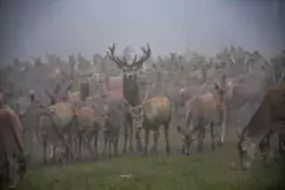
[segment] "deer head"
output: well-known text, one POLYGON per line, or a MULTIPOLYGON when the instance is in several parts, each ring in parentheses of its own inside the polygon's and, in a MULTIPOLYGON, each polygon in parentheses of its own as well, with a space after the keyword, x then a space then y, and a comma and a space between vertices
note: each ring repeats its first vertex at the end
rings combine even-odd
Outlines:
POLYGON ((148 94, 147 91, 143 100, 140 105, 136 106, 132 106, 126 99, 124 99, 125 103, 126 104, 129 111, 133 119, 134 123, 135 126, 139 129, 143 128, 142 127, 143 122, 144 118, 144 113, 145 115, 143 107, 148 97, 148 94))

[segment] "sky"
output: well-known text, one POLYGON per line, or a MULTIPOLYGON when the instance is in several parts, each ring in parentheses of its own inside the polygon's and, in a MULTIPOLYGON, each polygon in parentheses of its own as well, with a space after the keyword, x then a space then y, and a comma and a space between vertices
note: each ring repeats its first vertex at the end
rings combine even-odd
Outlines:
POLYGON ((96 53, 105 54, 108 47, 115 41, 119 55, 126 46, 131 46, 135 52, 140 51, 140 47, 149 43, 154 55, 185 51, 185 47, 208 54, 216 53, 221 47, 231 45, 240 46, 248 50, 257 50, 270 52, 285 49, 285 14, 280 10, 285 10, 285 1, 279 0, 143 0, 25 0, 0 0, 0 61, 3 62, 18 57, 22 59, 29 59, 35 56, 43 56, 47 53, 55 53, 63 57, 80 52, 89 59, 96 53))

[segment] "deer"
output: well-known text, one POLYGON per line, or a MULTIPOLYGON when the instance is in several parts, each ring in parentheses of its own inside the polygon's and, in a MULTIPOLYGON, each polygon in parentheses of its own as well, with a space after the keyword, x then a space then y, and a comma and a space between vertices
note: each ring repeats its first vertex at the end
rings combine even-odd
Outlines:
POLYGON ((140 105, 133 107, 125 100, 126 103, 134 119, 136 128, 136 135, 139 139, 139 133, 142 128, 145 132, 145 138, 144 155, 147 156, 148 152, 149 132, 152 131, 154 132, 154 145, 152 149, 154 154, 158 155, 157 144, 159 136, 159 132, 160 126, 164 126, 164 132, 166 144, 166 152, 168 156, 170 152, 169 137, 169 129, 171 118, 171 114, 172 106, 170 101, 167 97, 163 96, 158 96, 153 98, 147 99, 147 92, 143 101, 140 105))
MULTIPOLYGON (((142 56, 137 60, 138 55, 136 55, 131 63, 128 63, 126 57, 123 57, 123 59, 121 59, 117 56, 115 56, 115 52, 116 46, 114 42, 113 46, 108 48, 108 50, 107 54, 110 59, 117 64, 118 68, 123 72, 123 96, 126 101, 133 107, 137 106, 141 104, 140 95, 139 97, 140 92, 137 73, 142 67, 144 62, 149 59, 149 58, 151 54, 151 50, 149 44, 147 44, 147 48, 143 47, 141 48, 144 55, 142 56)), ((129 111, 124 116, 125 123, 124 130, 124 141, 123 154, 125 154, 128 141, 129 141, 129 152, 133 154, 133 124, 134 119, 129 111)), ((137 151, 141 151, 141 147, 137 146, 137 151)), ((138 141, 140 139, 136 139, 138 144, 140 144, 138 141)))

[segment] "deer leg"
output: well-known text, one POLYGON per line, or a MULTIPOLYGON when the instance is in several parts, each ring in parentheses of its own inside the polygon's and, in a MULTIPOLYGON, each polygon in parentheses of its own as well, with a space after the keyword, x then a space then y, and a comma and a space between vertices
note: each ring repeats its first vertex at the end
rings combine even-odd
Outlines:
POLYGON ((149 135, 149 131, 147 128, 145 131, 145 145, 144 150, 144 154, 146 157, 148 153, 148 149, 149 135))
POLYGON ((36 141, 34 131, 33 130, 31 131, 32 139, 31 150, 30 155, 33 156, 34 152, 34 144, 36 144, 36 141))
POLYGON ((88 134, 86 134, 84 139, 85 139, 84 143, 85 141, 84 148, 84 155, 86 159, 88 157, 89 145, 89 139, 88 134))
POLYGON ((119 135, 119 131, 116 131, 115 134, 114 147, 114 155, 117 156, 118 154, 118 149, 119 135))
POLYGON ((284 153, 285 151, 285 136, 284 132, 278 135, 278 150, 280 155, 283 156, 285 155, 284 153))
POLYGON ((132 124, 129 126, 130 131, 129 142, 129 152, 132 153, 133 153, 133 131, 134 127, 133 126, 133 122, 129 122, 132 124))
POLYGON ((71 139, 73 143, 74 148, 74 152, 75 154, 71 155, 73 154, 70 154, 71 160, 73 163, 76 158, 78 151, 78 138, 77 133, 75 136, 71 137, 71 139))
POLYGON ((94 135, 94 155, 96 159, 98 155, 98 131, 96 131, 94 135))
POLYGON ((86 141, 86 154, 88 158, 90 156, 91 148, 91 138, 88 134, 86 141))
POLYGON ((164 125, 164 132, 165 138, 166 148, 166 152, 168 156, 170 153, 169 138, 169 130, 168 132, 169 128, 169 123, 168 123, 164 125))
POLYGON ((185 146, 184 142, 181 149, 181 153, 183 154, 186 154, 185 146))
POLYGON ((92 139, 93 135, 92 137, 93 133, 92 135, 91 133, 88 139, 88 145, 87 143, 88 147, 88 157, 90 158, 92 155, 92 147, 93 149, 91 142, 92 144, 93 137, 92 139))
POLYGON ((94 134, 92 132, 90 137, 89 144, 89 157, 92 157, 94 152, 93 149, 94 149, 93 144, 94 146, 93 142, 94 138, 94 134))
POLYGON ((130 126, 126 123, 124 126, 124 143, 123 152, 122 150, 123 154, 126 154, 126 149, 128 141, 128 131, 129 133, 128 129, 129 130, 128 126, 130 126))
POLYGON ((202 129, 199 129, 198 132, 198 152, 202 152, 202 129))
POLYGON ((271 152, 270 148, 271 144, 270 145, 271 141, 270 140, 271 134, 270 132, 266 138, 266 146, 267 144, 266 149, 266 157, 269 156, 270 156, 270 150, 271 152))
POLYGON ((103 150, 102 155, 105 155, 106 151, 107 144, 108 140, 108 132, 106 131, 104 131, 104 146, 103 150))
POLYGON ((113 139, 112 138, 111 133, 112 132, 108 133, 108 156, 110 159, 111 155, 111 147, 113 139))
POLYGON ((117 137, 115 143, 115 156, 118 156, 118 145, 120 137, 120 134, 118 130, 117 135, 117 137))
POLYGON ((142 150, 142 146, 140 133, 141 131, 142 130, 138 129, 137 128, 135 136, 137 143, 136 142, 137 148, 137 152, 141 152, 142 150))
POLYGON ((81 157, 81 153, 82 143, 82 135, 80 132, 79 137, 78 150, 78 159, 82 158, 81 157))
POLYGON ((73 162, 74 161, 74 157, 72 156, 75 156, 77 152, 77 147, 78 139, 76 135, 74 137, 71 133, 70 136, 70 144, 72 145, 73 143, 73 148, 75 155, 69 154, 68 152, 70 159, 70 161, 73 162))
POLYGON ((270 149, 270 141, 271 133, 269 132, 264 138, 261 142, 259 146, 260 147, 260 151, 262 155, 263 157, 264 155, 264 161, 267 161, 269 155, 270 149))
POLYGON ((214 151, 216 147, 215 144, 215 130, 214 132, 215 128, 214 124, 212 121, 210 124, 211 139, 211 147, 213 151, 214 151))
POLYGON ((47 164, 47 142, 45 138, 43 138, 43 160, 44 164, 47 164))
POLYGON ((89 134, 86 134, 85 140, 86 138, 85 143, 85 157, 88 157, 89 155, 89 148, 90 150, 89 143, 90 143, 89 134))
POLYGON ((82 146, 83 155, 82 153, 83 158, 86 158, 87 150, 87 141, 86 136, 82 136, 84 137, 81 139, 83 139, 82 143, 83 147, 82 146))
POLYGON ((205 128, 203 120, 204 121, 203 119, 200 119, 198 128, 198 152, 202 152, 203 150, 203 144, 205 133, 205 128))
MULTIPOLYGON (((71 147, 73 150, 74 152, 74 149, 72 145, 72 143, 71 134, 68 134, 68 142, 71 146, 71 147)), ((72 159, 71 160, 71 155, 70 154, 66 154, 66 159, 68 163, 70 163, 72 159)), ((65 151, 66 153, 66 150, 65 151)))
POLYGON ((221 135, 219 140, 219 144, 220 146, 223 145, 226 131, 226 116, 225 114, 227 113, 222 112, 221 115, 221 135))
POLYGON ((56 146, 54 145, 51 146, 52 151, 52 155, 51 153, 52 159, 52 163, 55 164, 56 162, 56 156, 55 152, 56 150, 56 146))
POLYGON ((85 143, 85 157, 87 157, 88 159, 90 147, 89 144, 90 146, 89 142, 90 144, 89 134, 86 134, 85 140, 86 138, 85 143))
POLYGON ((158 144, 157 146, 159 135, 159 130, 158 130, 154 132, 154 154, 157 155, 158 153, 158 146, 157 148, 158 144))

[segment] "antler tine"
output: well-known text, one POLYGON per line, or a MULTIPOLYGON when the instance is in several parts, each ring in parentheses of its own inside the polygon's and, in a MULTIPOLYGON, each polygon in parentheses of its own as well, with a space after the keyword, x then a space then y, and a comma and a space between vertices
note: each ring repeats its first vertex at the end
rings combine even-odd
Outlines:
POLYGON ((123 63, 126 67, 127 65, 127 61, 125 56, 123 56, 123 63))
POLYGON ((233 63, 236 64, 236 62, 233 55, 231 53, 231 56, 230 56, 233 63))
POLYGON ((143 99, 143 103, 147 100, 148 96, 148 91, 146 91, 144 101, 143 99))
POLYGON ((126 103, 128 107, 132 107, 128 101, 124 98, 124 102, 126 103))
POLYGON ((45 94, 49 97, 52 105, 55 104, 56 100, 55 102, 55 97, 48 92, 49 91, 45 90, 45 94))
POLYGON ((144 62, 150 57, 151 53, 151 49, 149 43, 147 43, 147 50, 145 47, 141 47, 141 51, 142 50, 144 54, 145 55, 141 56, 140 60, 139 60, 133 64, 137 65, 137 69, 141 67, 142 67, 143 62, 144 62))
POLYGON ((61 89, 61 85, 57 84, 56 87, 55 91, 54 89, 54 94, 57 95, 61 89))
POLYGON ((118 67, 121 68, 123 64, 126 64, 123 62, 116 56, 115 56, 114 52, 115 54, 115 49, 116 47, 114 42, 112 46, 113 47, 108 47, 109 52, 108 50, 107 55, 112 61, 115 61, 113 62, 117 63, 118 67))
POLYGON ((248 59, 248 55, 247 54, 245 55, 244 64, 247 63, 248 59))
POLYGON ((135 54, 135 56, 133 60, 132 64, 133 66, 136 62, 137 58, 137 54, 135 54))
POLYGON ((143 47, 141 48, 143 52, 149 56, 150 56, 151 52, 150 44, 148 43, 145 45, 147 46, 147 50, 143 47))
POLYGON ((69 91, 69 89, 70 91, 73 86, 75 84, 72 82, 70 82, 70 83, 66 89, 65 92, 69 91))

